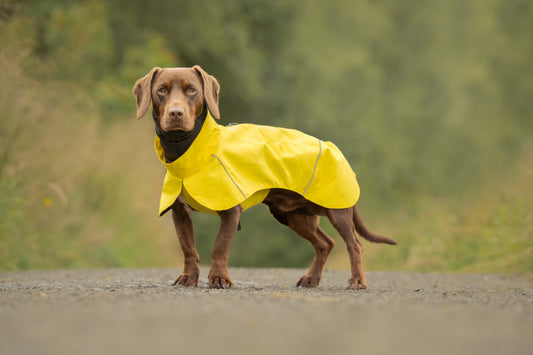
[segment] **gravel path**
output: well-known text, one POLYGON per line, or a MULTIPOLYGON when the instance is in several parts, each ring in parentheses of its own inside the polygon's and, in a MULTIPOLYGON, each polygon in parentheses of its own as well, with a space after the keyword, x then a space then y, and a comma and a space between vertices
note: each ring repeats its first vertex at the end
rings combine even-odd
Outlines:
POLYGON ((164 269, 125 269, 15 272, 0 273, 0 354, 260 354, 533 354, 533 279, 519 276, 367 272, 369 289, 362 291, 345 291, 348 272, 325 271, 319 289, 301 289, 293 286, 305 270, 295 269, 256 269, 234 268, 229 271, 238 288, 229 290, 208 290, 206 277, 208 270, 203 268, 199 288, 171 287, 170 282, 178 275, 178 270, 164 269))

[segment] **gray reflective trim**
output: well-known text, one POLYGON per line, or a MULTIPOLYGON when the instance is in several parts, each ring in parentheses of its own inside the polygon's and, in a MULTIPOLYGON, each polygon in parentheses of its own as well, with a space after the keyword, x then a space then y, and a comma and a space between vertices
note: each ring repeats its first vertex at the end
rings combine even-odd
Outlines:
POLYGON ((319 141, 319 152, 316 160, 315 163, 312 176, 303 193, 303 196, 305 196, 305 194, 310 186, 314 178, 316 171, 319 159, 321 155, 321 149, 322 151, 321 144, 321 140, 317 140, 319 141))
POLYGON ((243 191, 241 189, 237 184, 233 178, 229 173, 227 169, 222 161, 219 157, 214 154, 210 154, 218 160, 224 169, 231 180, 237 188, 241 193, 245 199, 247 198, 243 191))

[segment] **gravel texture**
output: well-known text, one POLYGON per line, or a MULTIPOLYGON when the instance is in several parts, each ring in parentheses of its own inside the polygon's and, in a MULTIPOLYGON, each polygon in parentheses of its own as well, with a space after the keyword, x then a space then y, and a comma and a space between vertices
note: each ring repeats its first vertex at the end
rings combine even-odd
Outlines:
POLYGON ((344 290, 349 272, 325 270, 321 284, 317 289, 295 288, 295 283, 306 270, 294 269, 261 269, 231 268, 230 274, 237 287, 229 290, 211 290, 207 288, 208 269, 203 268, 199 288, 170 286, 180 270, 162 269, 124 269, 6 272, 0 274, 0 354, 304 354, 533 354, 533 279, 529 277, 493 275, 381 272, 367 272, 369 289, 357 291, 344 290))

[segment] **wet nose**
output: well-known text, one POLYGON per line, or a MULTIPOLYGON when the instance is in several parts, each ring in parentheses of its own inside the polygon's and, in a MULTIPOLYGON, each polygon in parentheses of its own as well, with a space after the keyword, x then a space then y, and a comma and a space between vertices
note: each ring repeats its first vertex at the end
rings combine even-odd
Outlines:
POLYGON ((183 108, 179 107, 172 107, 174 108, 170 108, 168 112, 170 118, 183 118, 185 114, 185 112, 183 108))

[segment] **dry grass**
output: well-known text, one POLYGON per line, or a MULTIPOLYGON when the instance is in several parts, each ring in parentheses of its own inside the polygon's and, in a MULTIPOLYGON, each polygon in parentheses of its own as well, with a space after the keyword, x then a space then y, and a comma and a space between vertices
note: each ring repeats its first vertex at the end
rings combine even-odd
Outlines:
POLYGON ((11 83, 9 87, 3 86, 0 102, 1 119, 0 124, 2 158, 0 167, 1 209, 7 212, 0 215, 0 267, 6 269, 60 267, 128 266, 153 265, 166 266, 176 261, 177 248, 168 238, 168 226, 155 218, 162 171, 151 151, 152 132, 147 127, 150 122, 136 122, 122 117, 102 117, 98 103, 87 95, 87 88, 73 83, 57 82, 42 82, 31 79, 16 63, 0 54, 0 63, 4 69, 0 73, 0 81, 11 83))

